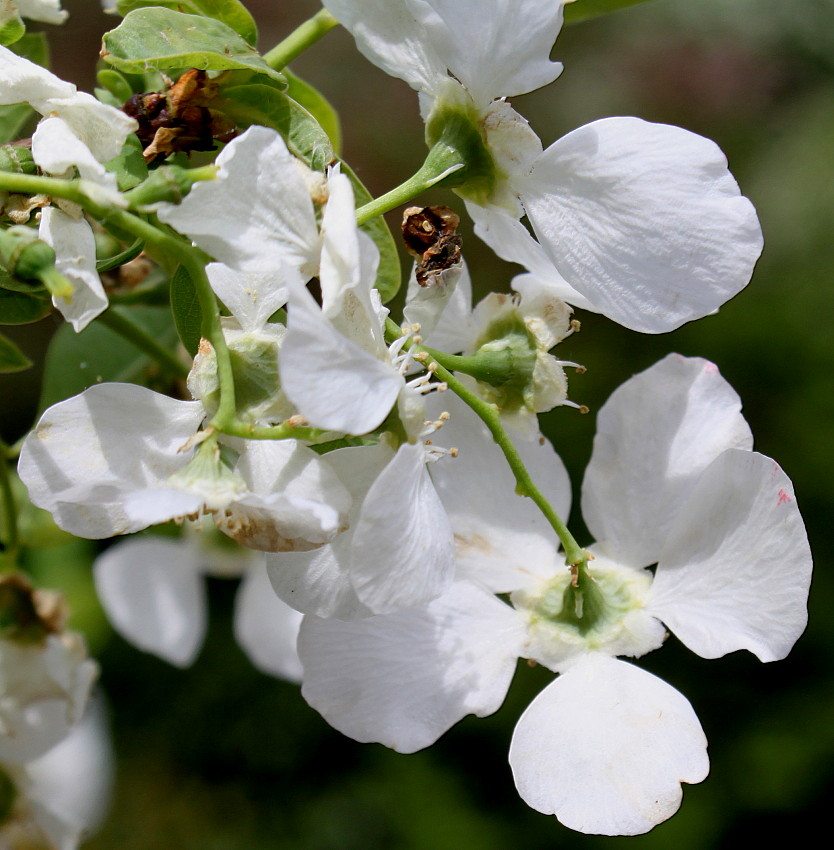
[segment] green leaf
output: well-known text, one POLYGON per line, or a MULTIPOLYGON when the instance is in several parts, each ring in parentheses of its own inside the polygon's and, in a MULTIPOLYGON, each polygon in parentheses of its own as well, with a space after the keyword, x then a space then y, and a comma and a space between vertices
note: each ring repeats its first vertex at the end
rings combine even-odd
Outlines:
POLYGON ((246 127, 255 124, 271 127, 281 134, 290 150, 315 170, 323 171, 335 159, 335 153, 328 135, 311 114, 302 106, 261 76, 259 81, 247 81, 247 75, 229 75, 228 80, 221 81, 220 94, 217 106, 222 112, 239 126, 246 127))
MULTIPOLYGON (((47 295, 24 293, 0 288, 0 324, 7 325, 29 324, 37 321, 49 314, 52 309, 51 299, 47 295)), ((2 280, 5 270, 0 270, 0 285, 2 285, 2 280)))
MULTIPOLYGON (((0 106, 0 145, 17 139, 29 121, 33 120, 36 114, 34 110, 26 104, 0 106)), ((27 33, 12 45, 10 49, 17 54, 43 67, 47 67, 49 59, 48 47, 44 33, 27 33)))
POLYGON ((338 113, 325 97, 317 89, 285 68, 281 71, 287 78, 288 84, 287 95, 309 112, 328 136, 336 154, 340 154, 342 142, 341 126, 338 113))
POLYGON ((167 8, 154 7, 137 9, 129 13, 118 27, 104 35, 102 57, 119 70, 128 73, 142 73, 146 71, 193 68, 205 70, 249 69, 268 76, 281 85, 286 85, 284 76, 270 67, 250 44, 223 22, 212 18, 184 14, 167 8))
POLYGON ((564 7, 564 19, 567 24, 576 23, 607 14, 639 3, 646 2, 646 0, 577 0, 564 7))
POLYGON ((20 16, 15 6, 4 3, 0 11, 0 45, 5 46, 9 46, 18 41, 25 35, 26 30, 25 25, 20 16))
POLYGON ((196 289, 187 271, 183 266, 179 266, 175 272, 171 281, 170 296, 171 308, 178 335, 184 346, 191 356, 196 356, 202 334, 202 314, 196 289))
MULTIPOLYGON (((155 362, 129 342, 99 322, 94 322, 77 335, 68 324, 62 325, 55 334, 47 351, 44 378, 40 404, 41 410, 72 396, 95 384, 107 381, 143 383, 144 379, 156 369, 155 362)), ((163 344, 173 348, 178 342, 170 311, 166 308, 136 307, 126 311, 131 319, 163 344)))
POLYGON ((133 10, 145 7, 164 7, 178 11, 215 19, 223 22, 254 46, 257 42, 258 33, 256 24, 251 14, 238 0, 117 0, 116 9, 123 17, 133 10))
POLYGON ((120 104, 123 104, 132 97, 134 93, 130 84, 126 78, 119 72, 110 68, 103 68, 97 72, 97 80, 100 86, 107 90, 120 104))
MULTIPOLYGON (((383 216, 378 216, 363 224, 360 229, 374 241, 380 253, 380 260, 375 287, 380 293, 383 303, 390 301, 397 293, 401 285, 402 273, 397 244, 383 216)), ((357 208, 374 199, 352 170, 345 162, 341 160, 341 171, 348 176, 352 184, 357 208)))
POLYGON ((141 143, 135 135, 131 135, 127 140, 120 153, 114 158, 105 164, 106 169, 115 174, 119 191, 124 192, 130 190, 144 181, 148 176, 149 172, 142 153, 141 143))
POLYGON ((2 334, 0 334, 0 373, 5 373, 21 371, 32 367, 32 362, 18 347, 18 346, 2 334))

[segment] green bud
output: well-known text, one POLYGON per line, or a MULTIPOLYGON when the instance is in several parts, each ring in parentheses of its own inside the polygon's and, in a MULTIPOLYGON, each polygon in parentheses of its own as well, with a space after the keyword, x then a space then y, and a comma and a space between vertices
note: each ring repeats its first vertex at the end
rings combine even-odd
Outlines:
POLYGON ((0 9, 0 45, 8 46, 20 40, 26 34, 26 27, 16 9, 12 6, 4 4, 5 8, 0 9))
POLYGON ((39 239, 33 229, 23 226, 15 226, 0 231, 0 263, 13 275, 22 280, 42 283, 54 296, 68 298, 72 296, 74 289, 71 283, 55 269, 55 252, 48 244, 39 239))
POLYGON ((111 68, 105 68, 98 71, 97 76, 97 80, 100 86, 105 89, 121 104, 123 104, 132 97, 134 93, 130 84, 121 73, 111 68))
POLYGON ((34 162, 32 155, 31 148, 21 145, 2 145, 0 148, 0 171, 4 172, 33 175, 37 173, 37 167, 34 162))

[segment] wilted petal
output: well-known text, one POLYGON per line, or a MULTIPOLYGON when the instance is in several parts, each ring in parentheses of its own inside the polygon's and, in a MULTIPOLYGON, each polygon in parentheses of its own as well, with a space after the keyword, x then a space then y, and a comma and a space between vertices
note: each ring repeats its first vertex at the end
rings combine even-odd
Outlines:
POLYGON ((668 332, 686 322, 712 313, 747 284, 762 248, 762 237, 755 211, 730 174, 724 155, 713 142, 679 128, 628 118, 609 118, 581 127, 550 146, 537 162, 529 178, 521 179, 516 187, 534 230, 560 275, 608 317, 632 329, 650 333, 668 332))
POLYGON ((203 407, 197 402, 176 401, 137 385, 107 383, 94 386, 80 394, 48 409, 33 432, 25 440, 18 469, 34 503, 51 512, 58 526, 76 535, 96 539, 141 530, 146 525, 129 519, 125 512, 124 501, 127 494, 150 487, 164 487, 164 482, 188 462, 187 454, 177 454, 185 441, 194 435, 204 415, 203 407))
POLYGON ((303 615, 291 608, 278 598, 271 585, 264 563, 259 560, 250 565, 245 572, 235 600, 234 629, 236 639, 256 667, 262 672, 300 684, 303 672, 296 648, 297 637, 303 615))
POLYGON ((53 303, 76 332, 83 330, 91 321, 108 307, 108 299, 96 269, 95 240, 91 227, 85 219, 76 220, 55 207, 46 207, 41 212, 39 237, 54 249, 56 256, 56 268, 73 284, 74 290, 71 298, 53 297, 53 303))
POLYGON ((197 183, 179 205, 163 205, 158 212, 159 218, 185 234, 217 260, 242 272, 269 272, 285 264, 301 270, 306 280, 316 272, 319 247, 319 236, 309 190, 295 159, 278 133, 265 127, 253 126, 226 146, 215 161, 219 171, 215 180, 197 183))
POLYGON ((659 563, 647 610, 664 621, 682 642, 702 657, 714 658, 739 649, 748 649, 765 662, 785 658, 807 623, 806 605, 811 575, 812 560, 804 525, 797 507, 791 481, 773 460, 757 453, 732 450, 721 455, 704 472, 670 532, 659 563))
POLYGON ((531 704, 517 723, 510 750, 510 763, 520 796, 533 808, 545 814, 554 814, 565 826, 584 833, 610 835, 635 835, 644 833, 676 812, 682 799, 681 782, 698 783, 709 773, 705 736, 690 704, 679 692, 656 677, 629 664, 599 654, 586 657, 552 683, 531 704))
POLYGON ((359 599, 376 613, 389 613, 398 609, 427 602, 443 593, 453 579, 455 563, 454 539, 447 515, 430 479, 426 464, 425 447, 421 444, 403 444, 395 456, 373 483, 363 504, 354 535, 354 554, 351 578, 359 599))
POLYGON ((582 509, 586 523, 604 551, 620 563, 642 568, 657 561, 671 526, 700 474, 715 458, 728 448, 752 449, 752 434, 742 414, 739 396, 709 361, 672 354, 621 385, 600 410, 593 452, 583 483, 582 509))
POLYGON ((461 581, 428 605, 349 623, 305 617, 299 637, 299 652, 304 668, 303 696, 336 729, 360 742, 379 742, 405 754, 426 747, 467 714, 486 716, 499 709, 510 683, 524 636, 522 618, 511 608, 475 586, 461 581))
POLYGON ((94 576, 98 597, 112 625, 121 636, 141 650, 151 653, 179 667, 186 667, 192 664, 205 638, 207 603, 204 580, 200 572, 199 549, 180 541, 144 538, 125 541, 114 545, 97 559, 94 566, 94 576))

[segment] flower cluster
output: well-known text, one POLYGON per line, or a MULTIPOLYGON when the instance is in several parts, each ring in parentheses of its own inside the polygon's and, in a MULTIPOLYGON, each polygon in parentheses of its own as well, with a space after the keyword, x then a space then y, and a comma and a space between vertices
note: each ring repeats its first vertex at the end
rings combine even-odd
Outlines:
MULTIPOLYGON (((678 810, 682 782, 700 782, 707 774, 706 739, 693 708, 677 690, 629 662, 661 646, 669 633, 705 659, 745 648, 765 662, 785 657, 803 630, 812 559, 791 483, 776 463, 755 451, 739 398, 712 362, 673 354, 623 384, 599 411, 593 451, 582 485, 582 516, 596 543, 582 548, 566 527, 572 490, 563 462, 539 429, 538 415, 560 407, 588 410, 569 398, 567 369, 583 368, 553 352, 579 325, 573 309, 596 311, 632 330, 659 334, 714 312, 748 283, 763 244, 758 220, 715 144, 684 129, 615 117, 579 128, 547 147, 505 99, 550 84, 562 69, 548 57, 563 23, 563 0, 329 0, 306 34, 345 25, 366 57, 418 91, 430 154, 413 179, 375 200, 335 151, 329 108, 319 94, 283 69, 298 44, 258 56, 252 16, 233 0, 226 4, 192 4, 197 13, 139 3, 105 39, 101 100, 85 95, 12 49, 0 46, 0 105, 29 104, 39 115, 29 159, 9 147, 1 159, 0 287, 36 302, 46 290, 76 332, 99 316, 157 361, 157 373, 95 383, 49 407, 22 443, 17 471, 30 497, 64 532, 98 541, 166 525, 165 530, 110 545, 94 564, 95 589, 114 628, 138 647, 181 667, 195 660, 207 627, 204 574, 241 577, 234 620, 237 639, 258 669, 301 684, 305 699, 344 734, 409 753, 428 746, 465 715, 489 715, 501 706, 520 657, 557 674, 518 720, 508 755, 520 796, 531 806, 582 832, 629 836, 645 832, 678 810), (455 190, 479 235, 499 256, 524 266, 507 291, 489 294, 475 306, 454 212, 444 207, 407 208, 402 232, 415 261, 400 322, 389 315, 400 276, 394 241, 381 216, 432 186, 455 190), (134 296, 169 299, 182 348, 173 351, 109 305, 99 272, 126 266, 143 250, 146 269, 134 296), (217 138, 226 143, 209 166, 185 168, 185 152, 211 150, 217 138), (118 246, 97 268, 94 237, 118 246), (152 128, 154 145, 143 148, 131 134, 152 128), (181 68, 183 54, 206 70, 181 68)), ((27 762, 68 736, 79 721, 95 670, 74 635, 39 622, 34 643, 16 596, 13 640, 0 645, 0 762, 27 762)), ((57 22, 62 14, 46 2, 17 5, 21 13, 57 22)), ((58 847, 76 847, 78 833, 41 826, 58 847)))

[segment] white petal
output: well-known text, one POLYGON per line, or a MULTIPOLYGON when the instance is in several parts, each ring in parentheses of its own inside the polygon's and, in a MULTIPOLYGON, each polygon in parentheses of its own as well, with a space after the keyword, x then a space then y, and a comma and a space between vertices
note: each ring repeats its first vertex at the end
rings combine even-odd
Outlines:
POLYGON ((514 671, 524 634, 522 620, 514 610, 473 585, 462 582, 428 605, 350 623, 306 617, 299 636, 299 652, 304 668, 303 696, 336 729, 360 742, 380 742, 400 752, 411 753, 429 745, 468 713, 486 717, 501 706, 514 671))
POLYGON ((353 537, 364 499, 374 481, 394 455, 386 445, 381 445, 352 447, 328 453, 327 458, 349 490, 354 502, 350 517, 350 527, 328 545, 306 553, 281 553, 267 557, 268 572, 274 589, 280 598, 297 610, 320 617, 347 620, 371 616, 373 612, 360 602, 349 578, 354 556, 353 537))
POLYGON ((729 448, 752 449, 752 434, 742 415, 739 396, 709 361, 672 354, 621 385, 600 410, 593 452, 583 483, 582 509, 586 524, 605 552, 620 563, 640 568, 656 562, 670 527, 700 474, 720 453, 729 448))
POLYGON ((7 105, 54 97, 72 97, 76 92, 76 87, 71 83, 63 81, 44 68, 14 53, 4 46, 0 46, 0 79, 4 80, 0 92, 0 105, 7 105))
POLYGON ((271 585, 264 563, 260 560, 251 564, 244 574, 235 601, 234 627, 235 637, 254 665, 262 672, 300 684, 303 672, 296 648, 296 642, 303 614, 292 609, 277 597, 271 585))
POLYGON ((54 207, 47 207, 42 210, 38 236, 56 251, 56 267, 70 282, 75 287, 71 298, 52 298, 54 304, 77 333, 108 307, 108 299, 96 269, 95 242, 91 227, 85 219, 76 220, 54 207))
POLYGON ((434 275, 427 286, 419 285, 416 276, 416 264, 413 268, 408 283, 406 301, 403 312, 405 323, 409 325, 418 324, 424 340, 433 333, 443 313, 453 297, 463 272, 463 264, 459 263, 434 275))
POLYGON ((52 24, 60 24, 64 22, 68 16, 68 12, 61 9, 61 0, 13 0, 18 8, 20 15, 29 19, 52 24))
MULTIPOLYGON (((494 208, 483 208, 467 201, 467 209, 475 224, 475 233, 504 260, 520 264, 527 268, 537 287, 577 307, 597 312, 591 303, 568 284, 557 271, 544 250, 529 232, 521 221, 501 210, 494 208)), ((523 287, 518 285, 518 281, 529 276, 524 275, 514 280, 513 287, 520 292, 524 291, 523 287)))
POLYGON ((290 309, 287 333, 281 348, 280 367, 282 387, 288 397, 314 427, 359 435, 368 433, 380 424, 390 412, 404 384, 403 379, 391 364, 381 361, 339 333, 322 314, 309 292, 293 285, 290 290, 290 309))
POLYGON ((581 661, 545 689, 530 705, 516 725, 510 751, 510 763, 519 793, 530 806, 544 814, 553 814, 567 827, 584 833, 610 835, 641 835, 676 812, 682 799, 681 782, 698 783, 709 773, 705 737, 690 703, 675 689, 650 674, 624 662, 596 654, 581 661))
POLYGON ((130 521, 124 513, 124 500, 127 494, 150 487, 162 487, 167 478, 188 463, 187 454, 178 454, 178 450, 196 431, 205 413, 199 403, 177 401, 135 385, 106 383, 92 387, 81 394, 49 408, 24 443, 18 469, 33 502, 52 513, 58 526, 79 536, 97 539, 139 530, 146 526, 130 521))
POLYGON ((404 80, 414 89, 424 92, 432 92, 441 85, 446 76, 446 68, 422 20, 429 11, 423 2, 392 2, 388 0, 324 0, 323 4, 355 38, 359 51, 370 61, 389 74, 404 80))
POLYGON ((581 127, 550 146, 537 162, 530 177, 518 183, 518 190, 535 232, 559 273, 603 314, 631 329, 651 333, 665 332, 713 312, 747 285, 762 247, 762 234, 751 202, 741 196, 720 149, 710 141, 675 127, 649 123, 633 118, 609 118, 581 127))
POLYGON ((286 303, 288 295, 286 284, 286 276, 291 273, 286 266, 279 266, 269 272, 247 273, 240 272, 220 263, 211 263, 206 266, 206 272, 213 290, 237 320, 243 330, 253 331, 261 329, 270 317, 274 313, 286 303))
POLYGON ((141 650, 151 653, 179 667, 189 667, 193 662, 205 638, 207 606, 204 578, 201 574, 198 548, 181 541, 145 538, 125 541, 114 545, 98 558, 94 565, 94 577, 98 596, 111 624, 121 636, 141 650))
POLYGON ((204 505, 204 500, 200 495, 182 490, 161 487, 154 487, 125 493, 122 497, 124 512, 129 521, 138 528, 142 528, 198 513, 204 505))
POLYGON ((429 335, 423 334, 425 345, 447 353, 459 353, 470 348, 474 343, 474 327, 472 319, 472 285, 470 275, 465 260, 462 264, 460 277, 447 305, 441 314, 433 331, 429 335))
POLYGON ((360 600, 376 613, 389 613, 398 609, 426 602, 442 594, 453 578, 455 562, 454 538, 447 515, 430 479, 426 466, 425 447, 421 444, 404 444, 372 485, 364 502, 354 535, 351 580, 360 600))
POLYGON ((264 127, 254 126, 228 144, 218 156, 215 164, 220 168, 215 180, 197 183, 179 205, 163 205, 158 212, 159 218, 185 234, 217 260, 243 272, 270 272, 283 263, 301 270, 306 280, 314 274, 317 267, 319 240, 312 201, 305 181, 286 145, 276 132, 264 127))
MULTIPOLYGON (((451 412, 451 419, 432 439, 438 445, 459 448, 459 457, 443 459, 432 465, 431 474, 455 530, 458 573, 497 592, 506 592, 522 587, 535 575, 549 575, 558 559, 559 542, 543 515, 530 499, 515 493, 515 479, 504 456, 481 420, 458 398, 449 393, 431 400, 435 416, 439 404, 451 412)), ((538 436, 533 440, 516 440, 515 445, 537 485, 561 518, 566 519, 570 511, 571 489, 565 466, 548 441, 538 436)))
POLYGON ((648 605, 649 612, 662 619, 684 644, 703 657, 714 658, 738 649, 748 649, 765 662, 784 658, 803 631, 807 621, 806 605, 812 569, 811 553, 790 480, 773 460, 757 453, 730 450, 718 457, 702 476, 672 528, 662 554, 648 605))

